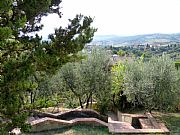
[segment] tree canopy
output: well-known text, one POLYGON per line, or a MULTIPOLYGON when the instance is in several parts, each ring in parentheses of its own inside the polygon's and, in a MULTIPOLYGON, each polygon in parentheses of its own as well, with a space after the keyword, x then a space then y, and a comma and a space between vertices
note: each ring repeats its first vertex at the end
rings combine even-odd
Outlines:
POLYGON ((36 87, 28 78, 37 72, 45 72, 50 75, 56 72, 56 70, 66 63, 71 61, 75 61, 78 57, 77 52, 83 49, 84 45, 92 40, 94 33, 97 30, 90 26, 93 21, 93 18, 81 15, 76 15, 74 19, 69 19, 69 24, 64 28, 60 27, 55 30, 54 34, 49 35, 49 41, 42 41, 42 37, 37 34, 31 37, 29 33, 33 32, 35 33, 43 28, 43 24, 41 24, 41 18, 49 14, 54 13, 58 14, 61 18, 60 6, 61 0, 1 0, 0 3, 0 114, 3 117, 8 118, 12 120, 12 125, 17 126, 17 122, 14 122, 12 118, 23 112, 24 108, 24 103, 25 93, 36 87))
POLYGON ((170 110, 175 108, 174 106, 176 105, 179 100, 179 95, 178 78, 178 73, 174 65, 174 63, 168 56, 164 55, 160 57, 153 57, 148 61, 143 63, 143 59, 133 62, 126 62, 125 67, 125 80, 124 78, 125 84, 125 88, 124 93, 127 97, 129 101, 134 102, 132 103, 143 105, 146 109, 150 111, 154 109, 157 110, 170 110))
POLYGON ((67 99, 69 95, 69 93, 72 93, 76 98, 79 102, 79 105, 83 108, 88 108, 90 104, 88 103, 92 101, 92 100, 97 102, 99 110, 102 114, 104 112, 109 103, 110 98, 111 80, 111 74, 109 70, 110 59, 110 55, 105 51, 104 50, 92 49, 91 53, 86 55, 85 59, 80 62, 73 63, 69 63, 65 65, 60 69, 59 73, 55 76, 54 77, 53 81, 56 86, 54 87, 54 91, 57 91, 57 93, 62 93, 63 90, 67 99), (86 106, 84 107, 83 105, 85 102, 86 106))

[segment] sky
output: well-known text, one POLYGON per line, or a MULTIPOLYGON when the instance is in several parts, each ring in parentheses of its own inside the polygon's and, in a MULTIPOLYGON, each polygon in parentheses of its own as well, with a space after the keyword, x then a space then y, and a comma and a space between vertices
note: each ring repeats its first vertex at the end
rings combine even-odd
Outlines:
POLYGON ((62 3, 60 5, 63 15, 60 20, 56 14, 49 15, 41 20, 44 25, 44 29, 39 33, 45 37, 50 33, 53 33, 54 29, 60 26, 66 27, 68 23, 68 19, 74 18, 76 14, 81 14, 93 17, 94 18, 93 27, 98 28, 98 30, 95 35, 113 35, 126 36, 157 33, 180 33, 180 0, 62 0, 62 3))

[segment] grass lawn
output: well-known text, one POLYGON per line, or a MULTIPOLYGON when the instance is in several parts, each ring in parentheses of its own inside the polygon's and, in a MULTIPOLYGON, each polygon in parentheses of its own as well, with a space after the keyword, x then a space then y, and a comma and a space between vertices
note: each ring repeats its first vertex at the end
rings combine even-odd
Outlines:
MULTIPOLYGON (((65 128, 57 130, 50 131, 39 133, 27 134, 30 135, 111 135, 113 134, 108 132, 108 128, 102 127, 96 127, 84 125, 76 125, 78 126, 68 127, 70 128, 65 128)), ((157 112, 152 112, 153 116, 159 121, 163 121, 167 126, 169 130, 170 128, 170 135, 180 135, 180 113, 170 113, 166 114, 157 112)), ((160 134, 156 134, 157 135, 162 135, 160 134)), ((140 134, 136 134, 134 135, 138 135, 140 134)), ((155 135, 155 134, 151 134, 151 135, 155 135)), ((132 133, 131 135, 133 135, 132 133)))
POLYGON ((169 130, 170 130, 170 135, 180 135, 180 113, 167 113, 167 114, 155 112, 153 113, 152 113, 155 118, 156 116, 156 119, 164 122, 169 130))

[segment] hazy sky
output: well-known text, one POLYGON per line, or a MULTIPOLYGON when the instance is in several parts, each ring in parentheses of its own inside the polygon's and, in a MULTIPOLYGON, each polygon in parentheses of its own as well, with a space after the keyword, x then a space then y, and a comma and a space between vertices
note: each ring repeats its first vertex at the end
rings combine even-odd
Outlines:
POLYGON ((180 0, 64 0, 61 4, 63 16, 61 19, 58 19, 57 15, 50 15, 42 20, 45 26, 42 32, 39 32, 44 36, 54 31, 54 28, 58 27, 61 25, 66 26, 68 18, 73 18, 77 14, 81 13, 89 16, 94 17, 94 21, 93 26, 99 29, 96 35, 108 35, 110 34, 123 36, 132 35, 144 34, 153 33, 176 33, 180 32, 180 0))

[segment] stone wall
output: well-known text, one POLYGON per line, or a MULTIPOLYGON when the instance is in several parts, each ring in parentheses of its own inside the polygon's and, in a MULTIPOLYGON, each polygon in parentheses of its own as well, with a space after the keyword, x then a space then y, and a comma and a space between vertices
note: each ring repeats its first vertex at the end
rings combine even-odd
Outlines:
POLYGON ((35 120, 31 122, 30 123, 32 127, 31 133, 32 132, 38 132, 50 130, 57 129, 69 126, 71 126, 79 124, 84 124, 96 126, 103 126, 107 127, 108 125, 108 124, 102 121, 95 118, 77 118, 69 121, 56 119, 52 118, 44 117, 46 118, 40 118, 42 119, 35 120))
POLYGON ((119 111, 117 111, 117 113, 118 121, 125 122, 132 123, 132 117, 128 115, 126 115, 122 113, 119 111))

